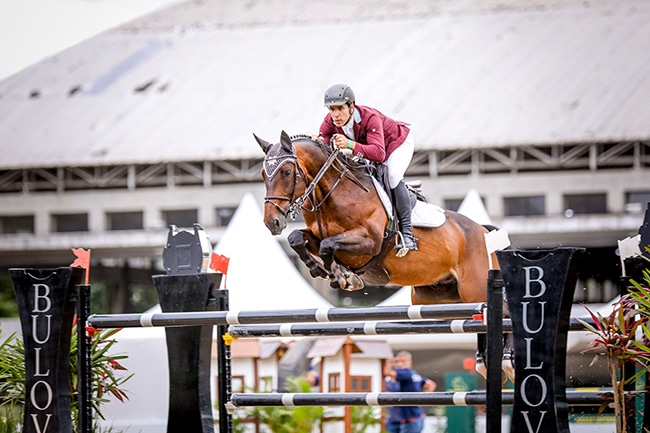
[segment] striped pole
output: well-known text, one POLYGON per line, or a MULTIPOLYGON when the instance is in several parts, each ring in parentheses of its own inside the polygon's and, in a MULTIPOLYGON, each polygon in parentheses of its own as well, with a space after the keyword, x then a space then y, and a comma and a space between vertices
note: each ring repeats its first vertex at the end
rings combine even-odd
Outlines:
MULTIPOLYGON (((487 328, 482 320, 456 320, 448 321, 438 320, 431 321, 376 322, 378 321, 362 322, 311 324, 296 324, 292 323, 282 324, 256 325, 249 326, 243 325, 230 325, 228 332, 233 338, 245 338, 315 336, 369 335, 433 334, 487 333, 487 328)), ((593 320, 589 318, 572 318, 570 324, 570 330, 575 331, 586 330, 580 320, 593 325, 593 320)), ((510 319, 503 319, 503 332, 512 332, 512 323, 510 319)))
POLYGON ((337 322, 355 320, 373 321, 384 320, 460 319, 466 319, 482 313, 487 305, 483 303, 467 304, 395 306, 331 308, 287 310, 231 311, 223 312, 213 311, 159 313, 131 314, 91 315, 88 319, 89 324, 97 329, 108 328, 145 327, 173 327, 207 325, 265 324, 276 323, 337 322))
MULTIPOLYGON (((487 404, 486 392, 480 391, 472 392, 392 392, 370 393, 233 393, 228 406, 230 412, 243 407, 264 406, 284 406, 288 407, 307 406, 444 406, 481 406, 487 404)), ((585 406, 600 405, 608 401, 604 395, 599 393, 574 391, 566 393, 567 401, 570 405, 581 405, 585 406)), ((502 392, 502 403, 512 406, 514 399, 514 392, 502 392)))
MULTIPOLYGON (((229 334, 236 338, 261 337, 324 336, 355 335, 382 335, 405 334, 446 334, 469 333, 486 333, 486 327, 482 320, 455 320, 449 321, 428 321, 380 322, 375 321, 361 322, 314 324, 295 324, 291 323, 247 326, 243 325, 233 325, 229 327, 229 334)), ((504 324, 504 331, 508 331, 512 328, 508 318, 504 324)))

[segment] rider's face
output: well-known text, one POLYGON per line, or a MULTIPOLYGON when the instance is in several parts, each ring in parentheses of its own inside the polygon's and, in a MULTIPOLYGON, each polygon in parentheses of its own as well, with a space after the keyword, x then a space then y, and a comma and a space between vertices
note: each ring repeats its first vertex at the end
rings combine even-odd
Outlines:
POLYGON ((346 124, 349 120, 351 116, 353 111, 353 107, 346 104, 345 105, 333 106, 328 107, 334 123, 337 127, 341 127, 346 124))

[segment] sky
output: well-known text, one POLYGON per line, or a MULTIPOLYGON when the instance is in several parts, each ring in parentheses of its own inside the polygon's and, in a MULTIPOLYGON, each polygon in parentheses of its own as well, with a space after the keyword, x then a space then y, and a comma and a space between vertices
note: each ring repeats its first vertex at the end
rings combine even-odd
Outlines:
POLYGON ((0 0, 0 80, 94 35, 157 9, 184 0, 0 0))

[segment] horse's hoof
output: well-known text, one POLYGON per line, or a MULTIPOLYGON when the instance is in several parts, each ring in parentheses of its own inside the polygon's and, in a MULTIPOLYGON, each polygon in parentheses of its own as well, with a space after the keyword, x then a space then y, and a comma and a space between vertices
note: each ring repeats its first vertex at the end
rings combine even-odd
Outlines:
POLYGON ((347 273, 346 276, 346 282, 347 282, 346 286, 343 290, 350 291, 356 291, 364 288, 364 282, 355 274, 351 273, 347 273))
POLYGON ((334 289, 339 289, 346 290, 347 283, 345 278, 340 274, 332 273, 334 274, 330 274, 329 279, 330 283, 330 287, 334 289))
POLYGON ((325 270, 324 268, 317 266, 318 267, 310 268, 310 274, 312 278, 318 278, 329 279, 329 275, 325 270))
POLYGON ((475 364, 475 368, 476 372, 482 376, 483 378, 487 380, 487 369, 483 358, 477 358, 475 364))
POLYGON ((331 273, 329 276, 330 281, 330 286, 334 288, 339 288, 344 290, 347 285, 346 278, 342 269, 342 268, 335 263, 332 263, 331 269, 331 273))
POLYGON ((503 381, 504 385, 509 378, 512 383, 516 382, 515 381, 515 371, 512 359, 504 355, 504 357, 502 360, 503 381))

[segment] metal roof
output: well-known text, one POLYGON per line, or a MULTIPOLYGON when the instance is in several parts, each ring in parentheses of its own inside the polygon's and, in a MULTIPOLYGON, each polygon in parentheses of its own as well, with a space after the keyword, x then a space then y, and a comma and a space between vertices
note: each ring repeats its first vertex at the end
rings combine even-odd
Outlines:
POLYGON ((364 1, 346 2, 342 0, 239 2, 197 0, 178 4, 89 39, 0 82, 0 169, 43 167, 157 163, 161 162, 259 158, 262 154, 251 133, 275 142, 284 128, 291 134, 316 132, 326 112, 321 103, 324 90, 334 82, 346 82, 354 88, 358 104, 375 106, 391 117, 412 123, 418 149, 449 149, 553 143, 642 141, 650 139, 650 16, 650 2, 642 0, 580 2, 576 1, 364 1))

